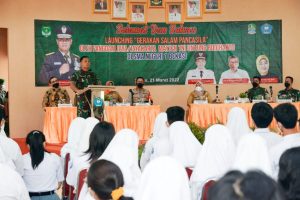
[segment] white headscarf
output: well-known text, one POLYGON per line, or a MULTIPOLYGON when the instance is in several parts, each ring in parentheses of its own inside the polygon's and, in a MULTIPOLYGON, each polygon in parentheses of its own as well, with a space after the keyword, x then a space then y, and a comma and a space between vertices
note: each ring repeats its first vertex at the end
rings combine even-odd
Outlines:
POLYGON ((189 187, 187 174, 183 166, 176 160, 170 157, 166 156, 162 156, 155 159, 148 164, 145 169, 142 175, 141 180, 137 194, 135 199, 138 200, 191 200, 191 195, 189 187))
POLYGON ((170 156, 174 158, 180 162, 184 167, 194 167, 196 163, 197 157, 200 151, 202 146, 198 140, 196 138, 191 131, 189 127, 185 122, 181 121, 177 121, 177 122, 172 123, 170 127, 169 133, 171 148, 171 152, 170 156))
POLYGON ((147 142, 144 148, 144 150, 141 156, 141 159, 140 164, 142 169, 144 168, 149 161, 157 157, 165 155, 169 155, 170 151, 169 133, 169 129, 166 124, 167 120, 167 115, 164 111, 156 117, 154 125, 153 136, 147 142))
POLYGON ((99 159, 104 159, 112 162, 119 166, 122 172, 124 179, 124 188, 125 196, 133 196, 137 190, 141 174, 138 164, 138 149, 139 139, 137 133, 130 129, 122 129, 116 134, 102 155, 99 159))
POLYGON ((251 132, 251 131, 249 127, 245 111, 242 108, 236 107, 231 108, 231 109, 228 114, 226 126, 230 131, 236 144, 237 144, 240 138, 244 135, 251 132))
POLYGON ((238 144, 236 154, 235 160, 233 165, 233 169, 235 169, 239 170, 243 172, 247 172, 249 170, 260 170, 264 172, 270 176, 272 175, 271 164, 268 149, 266 142, 261 136, 254 134, 247 134, 241 138, 238 144))
POLYGON ((81 135, 78 149, 78 153, 81 154, 84 152, 88 150, 89 146, 89 141, 90 135, 92 131, 96 125, 98 122, 99 124, 99 120, 93 117, 90 117, 85 120, 85 127, 81 135))
POLYGON ((12 160, 4 154, 4 153, 1 146, 0 147, 0 164, 3 164, 9 166, 11 169, 16 170, 16 168, 12 160))
POLYGON ((205 136, 205 140, 201 151, 198 157, 196 166, 194 169, 190 179, 191 182, 201 182, 203 183, 208 180, 218 178, 225 174, 229 170, 232 165, 235 154, 235 145, 233 141, 232 137, 227 127, 217 124, 210 127, 206 132, 205 136))
POLYGON ((71 121, 71 123, 68 132, 68 142, 62 147, 61 152, 61 157, 63 157, 64 158, 67 153, 73 154, 78 151, 77 150, 79 145, 80 138, 85 127, 85 119, 80 117, 78 117, 71 121))

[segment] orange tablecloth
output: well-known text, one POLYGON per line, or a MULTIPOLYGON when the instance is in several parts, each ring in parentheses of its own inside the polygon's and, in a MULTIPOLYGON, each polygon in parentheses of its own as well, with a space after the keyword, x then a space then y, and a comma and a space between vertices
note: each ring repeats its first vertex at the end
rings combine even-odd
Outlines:
POLYGON ((148 140, 153 130, 154 122, 156 117, 160 112, 160 107, 159 105, 156 105, 152 106, 105 106, 107 121, 108 121, 114 124, 116 131, 118 131, 124 128, 129 128, 137 132, 140 140, 148 140))
MULTIPOLYGON (((232 107, 239 107, 245 110, 248 121, 248 123, 250 127, 254 127, 254 125, 251 116, 251 111, 253 104, 249 103, 246 103, 242 104, 201 104, 195 105, 197 104, 192 104, 189 111, 188 120, 190 122, 194 122, 201 127, 208 127, 206 126, 212 125, 218 122, 225 124, 227 121, 227 115, 229 111, 232 107)), ((269 128, 275 129, 277 128, 276 123, 274 118, 269 128)), ((297 102, 292 104, 297 108, 299 114, 300 110, 300 102, 297 102)), ((270 104, 273 108, 277 106, 279 104, 277 103, 270 103, 270 104)))
POLYGON ((46 110, 44 118, 44 127, 43 131, 45 135, 47 144, 48 143, 58 143, 67 142, 68 132, 69 127, 72 120, 77 117, 77 108, 75 107, 47 107, 46 110))

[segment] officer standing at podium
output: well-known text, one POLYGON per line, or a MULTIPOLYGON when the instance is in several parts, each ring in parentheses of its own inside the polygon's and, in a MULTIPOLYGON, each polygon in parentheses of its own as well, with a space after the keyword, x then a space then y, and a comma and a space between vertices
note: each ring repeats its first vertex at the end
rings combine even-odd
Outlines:
MULTIPOLYGON (((71 89, 76 93, 75 98, 75 106, 77 106, 77 115, 78 117, 87 118, 91 116, 91 92, 89 88, 88 89, 88 85, 98 85, 100 83, 96 76, 96 74, 90 70, 90 61, 88 56, 82 56, 80 59, 80 70, 73 73, 70 84, 71 89)), ((94 111, 94 114, 96 118, 100 118, 101 113, 98 113, 94 111)))

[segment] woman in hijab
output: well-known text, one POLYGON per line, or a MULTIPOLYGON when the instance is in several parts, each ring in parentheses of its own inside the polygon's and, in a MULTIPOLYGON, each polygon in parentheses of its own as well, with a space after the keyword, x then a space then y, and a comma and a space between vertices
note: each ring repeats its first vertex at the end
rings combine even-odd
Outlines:
MULTIPOLYGON (((124 185, 124 195, 128 197, 133 197, 138 187, 140 179, 141 173, 140 169, 138 165, 138 149, 139 139, 137 133, 130 129, 122 129, 117 133, 108 146, 102 155, 98 160, 104 159, 112 162, 118 166, 121 170, 124 177, 125 184, 124 185)), ((88 193, 88 189, 85 183, 80 193, 79 200, 83 200, 92 199, 88 193)))
POLYGON ((177 122, 172 123, 170 127, 169 134, 171 147, 171 151, 170 156, 172 157, 181 163, 184 167, 193 168, 196 164, 197 158, 202 146, 198 140, 196 138, 191 131, 189 127, 185 122, 181 121, 177 121, 177 122))
POLYGON ((240 140, 237 147, 235 159, 233 166, 233 170, 238 170, 244 173, 245 173, 250 170, 260 170, 270 176, 272 175, 271 164, 271 163, 267 146, 266 142, 261 136, 254 134, 248 134, 244 136, 240 139, 240 140))
POLYGON ((235 145, 231 135, 229 131, 225 126, 217 124, 212 126, 207 130, 205 135, 206 137, 202 148, 197 160, 197 163, 190 178, 190 182, 192 190, 192 199, 200 199, 202 194, 202 188, 207 181, 217 179, 221 177, 231 168, 235 154, 235 145))
POLYGON ((211 102, 211 98, 209 93, 204 88, 202 82, 198 81, 195 85, 195 90, 190 93, 187 101, 187 105, 189 106, 196 100, 208 100, 206 101, 211 102))
POLYGON ((69 153, 70 153, 70 157, 72 158, 76 152, 77 152, 80 140, 81 134, 83 131, 85 127, 85 119, 80 117, 78 117, 71 121, 71 123, 68 132, 68 142, 62 147, 61 152, 61 157, 64 158, 65 158, 66 154, 69 153))
POLYGON ((234 108, 231 108, 228 114, 226 126, 230 131, 234 140, 234 141, 236 145, 241 137, 242 136, 248 133, 252 132, 250 128, 249 127, 245 111, 241 108, 237 107, 232 107, 234 108))
POLYGON ((72 165, 69 170, 66 178, 66 182, 70 185, 76 188, 76 186, 78 174, 81 170, 86 168, 90 165, 88 161, 89 155, 86 155, 84 152, 88 150, 89 146, 89 139, 92 131, 96 125, 99 121, 98 119, 91 117, 90 117, 85 120, 85 127, 82 133, 80 138, 80 142, 78 148, 78 150, 72 159, 72 165))
POLYGON ((162 156, 155 159, 148 164, 143 172, 139 186, 139 188, 135 200, 191 200, 191 194, 188 181, 188 177, 186 172, 183 166, 176 160, 170 157, 166 156, 162 156))
POLYGON ((5 156, 2 150, 1 145, 0 147, 0 195, 0 199, 4 199, 8 200, 9 199, 26 200, 30 200, 29 194, 22 178, 19 173, 18 173, 13 169, 14 167, 13 162, 5 156))
POLYGON ((154 125, 153 134, 152 138, 149 139, 146 144, 142 153, 140 163, 140 164, 142 171, 147 164, 147 163, 154 159, 154 158, 165 155, 169 155, 170 151, 169 132, 167 125, 167 115, 164 111, 156 117, 154 125))

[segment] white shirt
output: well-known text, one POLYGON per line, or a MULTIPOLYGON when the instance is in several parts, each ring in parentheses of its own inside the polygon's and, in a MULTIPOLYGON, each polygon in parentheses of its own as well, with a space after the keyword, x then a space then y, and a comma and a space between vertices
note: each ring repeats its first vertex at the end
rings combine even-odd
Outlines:
POLYGON ((22 154, 19 145, 12 139, 7 137, 4 131, 1 130, 0 137, 0 145, 2 148, 3 152, 8 159, 12 160, 12 161, 14 164, 17 172, 22 176, 24 172, 23 169, 23 163, 22 154))
POLYGON ((270 149, 277 144, 282 141, 282 137, 280 135, 270 131, 269 128, 256 128, 254 131, 254 133, 259 135, 263 138, 264 138, 267 144, 269 150, 270 149))
POLYGON ((8 166, 3 164, 0 164, 0 199, 3 200, 30 200, 29 194, 27 190, 23 180, 19 174, 8 166))
POLYGON ((193 84, 197 83, 196 82, 200 80, 203 79, 212 79, 214 84, 215 83, 216 83, 214 72, 211 70, 205 69, 201 70, 197 68, 198 69, 193 69, 188 71, 186 78, 185 84, 189 84, 188 81, 191 80, 198 80, 196 81, 195 82, 196 83, 192 83, 193 84), (202 70, 202 74, 201 73, 202 70), (202 77, 200 76, 202 75, 202 77))
POLYGON ((179 13, 169 13, 169 21, 173 22, 174 21, 181 21, 181 14, 179 13))
POLYGON ((300 146, 300 133, 297 133, 293 134, 287 135, 283 137, 281 142, 276 145, 270 150, 270 154, 272 162, 272 168, 273 178, 277 179, 279 170, 279 161, 282 154, 287 150, 291 148, 300 146))
POLYGON ((248 81, 246 82, 250 83, 250 78, 247 71, 240 69, 239 69, 235 72, 231 71, 233 70, 230 70, 230 69, 226 71, 221 74, 221 77, 219 81, 219 84, 223 84, 223 79, 248 79, 248 81))
POLYGON ((24 173, 23 178, 26 186, 29 192, 42 192, 56 190, 58 186, 58 182, 62 182, 64 179, 62 161, 60 157, 53 153, 47 153, 45 152, 44 156, 44 160, 40 163, 36 169, 33 169, 31 163, 31 158, 29 153, 23 155, 24 165, 24 173))

